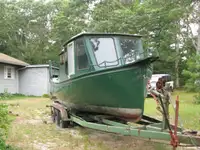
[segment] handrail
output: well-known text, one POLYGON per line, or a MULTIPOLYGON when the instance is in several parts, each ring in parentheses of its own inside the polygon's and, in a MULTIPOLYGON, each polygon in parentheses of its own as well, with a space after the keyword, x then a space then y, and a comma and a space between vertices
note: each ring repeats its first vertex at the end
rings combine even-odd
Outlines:
POLYGON ((156 51, 152 52, 145 52, 147 51, 143 52, 137 52, 133 51, 128 53, 129 55, 126 57, 121 57, 113 61, 104 61, 96 65, 91 64, 89 64, 93 66, 92 67, 96 66, 100 68, 105 68, 109 67, 118 66, 121 61, 125 62, 129 59, 132 58, 132 60, 134 59, 135 60, 133 61, 130 62, 136 62, 136 61, 144 59, 150 57, 154 56, 158 56, 158 53, 156 51), (117 62, 117 64, 111 65, 106 65, 109 63, 114 63, 117 62), (104 66, 99 66, 102 64, 104 64, 104 66), (132 56, 136 56, 134 58, 132 56), (140 58, 137 58, 138 57, 140 58))

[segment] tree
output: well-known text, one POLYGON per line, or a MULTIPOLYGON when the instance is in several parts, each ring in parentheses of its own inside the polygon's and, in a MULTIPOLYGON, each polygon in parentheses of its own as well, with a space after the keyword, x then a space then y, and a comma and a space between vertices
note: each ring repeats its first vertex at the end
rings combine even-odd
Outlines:
POLYGON ((51 30, 52 36, 52 40, 54 40, 59 49, 63 44, 73 36, 81 32, 87 31, 86 30, 88 26, 87 22, 89 18, 88 19, 89 4, 93 1, 87 0, 78 0, 72 1, 74 0, 70 0, 68 1, 57 1, 58 10, 52 21, 52 32, 51 30))
POLYGON ((48 55, 49 35, 50 29, 48 25, 49 21, 49 17, 53 9, 51 3, 45 3, 44 1, 24 0, 18 1, 5 1, 3 6, 4 10, 1 15, 2 21, 1 19, 0 23, 3 27, 1 35, 1 45, 3 45, 1 49, 3 52, 28 62, 29 63, 42 63, 46 62, 48 55))
POLYGON ((126 5, 118 0, 108 1, 110 0, 105 0, 97 3, 91 15, 93 20, 90 23, 90 27, 92 31, 109 32, 118 32, 133 33, 145 35, 144 40, 148 47, 158 50, 160 55, 160 60, 154 64, 154 71, 158 73, 167 73, 171 74, 175 77, 176 81, 176 86, 179 87, 180 73, 181 72, 179 66, 183 62, 182 58, 185 54, 186 48, 187 41, 183 35, 182 29, 186 27, 180 23, 184 18, 188 18, 187 17, 188 12, 189 14, 191 1, 187 0, 183 3, 177 0, 164 1, 160 0, 147 0, 142 3, 139 1, 134 1, 126 5))
POLYGON ((63 43, 73 36, 81 32, 115 32, 135 34, 140 34, 145 36, 143 38, 145 49, 150 48, 158 50, 160 57, 159 61, 154 64, 154 69, 155 73, 168 73, 172 75, 176 81, 176 86, 179 87, 180 81, 183 85, 181 70, 185 69, 186 60, 189 59, 192 53, 197 52, 198 44, 200 40, 200 29, 199 32, 199 36, 195 36, 192 34, 190 24, 193 23, 199 24, 198 16, 199 16, 200 3, 197 1, 186 0, 182 1, 176 0, 170 0, 166 1, 160 0, 111 0, 56 0, 46 1, 22 0, 16 1, 2 0, 0 3, 0 25, 1 29, 0 34, 0 51, 28 62, 32 64, 45 63, 50 59, 54 60, 58 60, 58 54, 62 47, 63 43))

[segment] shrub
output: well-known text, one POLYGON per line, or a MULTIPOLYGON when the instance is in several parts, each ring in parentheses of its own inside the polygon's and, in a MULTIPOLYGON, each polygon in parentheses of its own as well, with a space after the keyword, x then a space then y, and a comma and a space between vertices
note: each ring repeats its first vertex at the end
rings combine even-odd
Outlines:
POLYGON ((1 137, 0 139, 0 150, 19 150, 16 148, 11 147, 13 146, 8 145, 7 146, 5 142, 1 137))
POLYGON ((8 128, 10 124, 10 121, 8 115, 8 106, 4 104, 0 104, 0 136, 3 137, 7 136, 8 128))
POLYGON ((6 92, 2 93, 0 93, 0 100, 3 100, 10 99, 12 96, 10 93, 6 92))
POLYGON ((0 104, 0 150, 15 150, 10 146, 5 144, 5 139, 7 136, 8 130, 10 123, 10 122, 8 114, 8 106, 4 104, 0 104))
POLYGON ((47 94, 43 94, 43 96, 41 97, 47 98, 51 97, 47 94))
POLYGON ((200 104, 200 57, 199 55, 195 55, 197 56, 194 56, 190 59, 187 61, 187 69, 183 70, 183 74, 186 78, 187 77, 186 83, 185 85, 185 89, 188 91, 197 92, 197 94, 194 98, 194 103, 196 104, 200 104))
POLYGON ((194 98, 193 102, 196 104, 200 104, 200 93, 198 93, 198 94, 194 96, 194 98))

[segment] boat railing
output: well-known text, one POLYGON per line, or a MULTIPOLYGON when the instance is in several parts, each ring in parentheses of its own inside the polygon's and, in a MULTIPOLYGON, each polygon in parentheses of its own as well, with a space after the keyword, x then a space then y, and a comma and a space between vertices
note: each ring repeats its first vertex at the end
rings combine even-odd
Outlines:
POLYGON ((53 78, 57 78, 59 74, 58 69, 59 71, 59 65, 54 61, 49 60, 49 77, 50 83, 53 78))
POLYGON ((125 56, 119 58, 113 61, 104 61, 96 65, 92 64, 91 64, 89 68, 98 67, 103 69, 104 68, 110 68, 119 66, 119 65, 132 63, 144 60, 144 59, 149 58, 158 57, 158 52, 156 52, 158 51, 149 50, 142 52, 138 52, 134 51, 130 52, 125 56))

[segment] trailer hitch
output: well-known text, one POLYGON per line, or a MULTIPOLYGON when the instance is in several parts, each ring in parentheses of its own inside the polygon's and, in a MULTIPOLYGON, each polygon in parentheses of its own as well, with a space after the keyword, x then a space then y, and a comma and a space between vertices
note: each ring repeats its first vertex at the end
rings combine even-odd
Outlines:
POLYGON ((170 131, 171 139, 171 145, 173 146, 173 150, 174 148, 175 150, 178 145, 179 141, 177 135, 178 120, 179 110, 179 97, 178 95, 176 99, 176 103, 175 118, 174 132, 173 134, 171 129, 170 131))
MULTIPOLYGON (((164 81, 163 83, 162 79, 159 79, 156 85, 156 89, 151 88, 147 90, 151 91, 150 92, 150 93, 155 100, 156 100, 157 104, 157 110, 158 110, 162 113, 163 117, 163 124, 162 129, 164 130, 168 128, 169 129, 169 133, 171 137, 171 139, 170 143, 173 147, 173 149, 177 149, 176 148, 179 144, 179 142, 177 134, 178 123, 179 101, 179 97, 177 96, 176 100, 175 117, 175 122, 173 131, 172 131, 169 120, 169 107, 170 101, 169 103, 170 98, 169 94, 168 87, 166 87, 164 81), (162 109, 163 110, 158 109, 159 107, 159 103, 162 109), (157 98, 158 96, 158 100, 157 98)), ((151 87, 150 85, 146 87, 151 87)), ((150 84, 149 81, 148 84, 150 84)))

